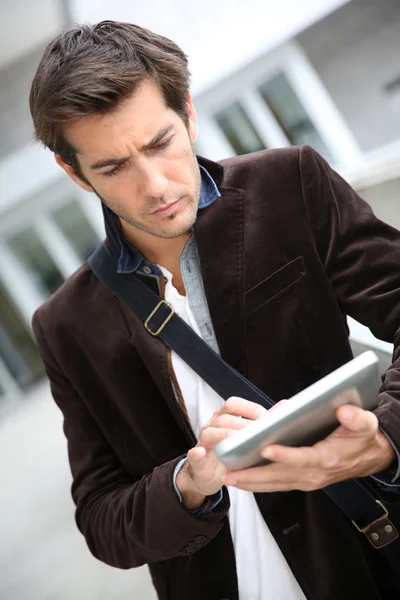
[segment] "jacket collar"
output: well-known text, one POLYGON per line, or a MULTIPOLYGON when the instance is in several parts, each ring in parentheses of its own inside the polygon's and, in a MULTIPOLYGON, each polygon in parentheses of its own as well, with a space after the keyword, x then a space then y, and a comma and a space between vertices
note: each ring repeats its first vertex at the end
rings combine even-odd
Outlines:
MULTIPOLYGON (((222 357, 233 367, 243 374, 247 375, 245 341, 245 307, 244 302, 245 280, 245 255, 244 251, 245 233, 245 190, 231 187, 223 187, 224 179, 224 169, 222 165, 199 157, 199 164, 205 167, 218 187, 221 195, 219 199, 198 212, 198 216, 193 228, 196 239, 203 282, 212 320, 222 357)), ((120 244, 115 232, 112 228, 109 233, 114 242, 120 244)), ((152 338, 154 348, 158 347, 161 342, 152 338)), ((128 321, 136 318, 126 311, 128 321)))
MULTIPOLYGON (((152 272, 156 274, 157 268, 149 263, 138 250, 124 238, 119 229, 119 220, 116 214, 104 204, 102 205, 106 234, 106 243, 111 253, 118 258, 118 273, 130 273, 142 270, 143 266, 149 266, 152 272)), ((197 156, 201 174, 201 188, 199 204, 200 210, 209 206, 215 202, 220 196, 218 185, 222 182, 223 172, 223 167, 219 164, 197 156)))
POLYGON ((220 187, 221 195, 220 199, 204 210, 199 212, 194 228, 198 251, 203 282, 209 308, 221 355, 229 364, 244 375, 247 373, 245 345, 245 305, 244 301, 245 281, 245 190, 231 187, 220 187))

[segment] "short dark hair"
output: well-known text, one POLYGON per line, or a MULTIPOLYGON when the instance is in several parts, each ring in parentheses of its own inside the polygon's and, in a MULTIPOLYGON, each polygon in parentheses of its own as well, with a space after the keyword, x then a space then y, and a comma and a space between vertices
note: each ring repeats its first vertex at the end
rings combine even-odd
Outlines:
POLYGON ((46 48, 33 79, 30 94, 30 108, 35 130, 35 138, 55 153, 60 155, 63 161, 73 167, 76 174, 83 178, 75 150, 65 136, 64 127, 70 121, 94 114, 105 114, 112 111, 124 100, 128 98, 145 79, 153 79, 159 86, 167 106, 175 111, 187 124, 188 118, 186 110, 187 93, 189 89, 190 76, 187 58, 183 51, 172 41, 151 31, 133 24, 113 21, 103 21, 93 25, 89 24, 77 25, 59 34, 46 48))

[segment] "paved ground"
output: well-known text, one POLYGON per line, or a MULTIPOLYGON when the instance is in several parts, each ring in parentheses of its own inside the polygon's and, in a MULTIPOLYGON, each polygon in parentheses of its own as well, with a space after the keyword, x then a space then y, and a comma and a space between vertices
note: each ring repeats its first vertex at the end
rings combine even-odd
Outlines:
POLYGON ((73 506, 69 491, 71 480, 66 454, 66 444, 61 428, 62 424, 61 415, 49 397, 47 386, 41 386, 31 397, 24 400, 24 406, 19 410, 0 419, 0 600, 155 600, 155 596, 146 567, 129 571, 121 571, 104 565, 91 556, 81 535, 76 528, 73 516, 73 506))

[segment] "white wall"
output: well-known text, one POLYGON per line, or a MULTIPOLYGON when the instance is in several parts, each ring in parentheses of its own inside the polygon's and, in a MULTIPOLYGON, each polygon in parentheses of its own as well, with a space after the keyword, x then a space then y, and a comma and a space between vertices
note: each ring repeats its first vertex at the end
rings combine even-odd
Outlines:
POLYGON ((193 89, 195 93, 202 91, 243 65, 289 38, 338 7, 345 4, 350 0, 282 0, 278 2, 274 0, 204 0, 200 3, 186 0, 152 0, 148 2, 132 2, 128 0, 115 0, 111 3, 107 0, 71 0, 71 12, 77 21, 99 21, 105 19, 113 19, 130 21, 154 30, 176 41, 189 56, 190 65, 193 76, 193 89))
POLYGON ((298 40, 303 47, 337 106, 350 126, 361 147, 366 151, 393 142, 400 137, 400 98, 396 99, 385 93, 384 86, 394 79, 400 77, 400 4, 398 0, 355 0, 298 36, 298 40))
POLYGON ((8 63, 19 59, 33 48, 56 35, 64 23, 64 16, 62 0, 36 0, 32 1, 24 0, 2 0, 0 7, 1 34, 0 39, 0 69, 8 63))
POLYGON ((7 415, 1 415, 0 426, 0 479, 2 483, 0 497, 1 532, 0 555, 1 574, 0 583, 0 599, 5 600, 84 600, 124 600, 128 598, 144 600, 155 600, 156 596, 146 567, 128 571, 114 569, 96 560, 90 553, 74 522, 74 509, 70 492, 71 476, 67 458, 67 444, 62 432, 62 416, 49 394, 47 383, 43 384, 23 400, 24 406, 7 415))
POLYGON ((399 178, 382 183, 379 185, 370 187, 370 188, 358 190, 360 195, 370 204, 379 218, 400 230, 400 167, 399 169, 399 178))
POLYGON ((33 139, 33 125, 29 109, 29 95, 31 83, 45 47, 43 43, 18 60, 0 70, 0 160, 10 154, 31 143, 33 139))
POLYGON ((41 145, 35 144, 31 139, 29 143, 18 151, 8 155, 0 161, 0 213, 8 211, 15 211, 24 200, 32 197, 39 193, 42 189, 61 178, 65 179, 67 177, 56 163, 53 154, 41 145))

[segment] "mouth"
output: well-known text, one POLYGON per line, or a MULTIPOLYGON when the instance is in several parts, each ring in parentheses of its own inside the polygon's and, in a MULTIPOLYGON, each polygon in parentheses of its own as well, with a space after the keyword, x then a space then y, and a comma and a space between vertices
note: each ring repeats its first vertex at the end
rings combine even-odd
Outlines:
POLYGON ((160 216, 161 217, 165 217, 169 216, 175 212, 178 207, 179 204, 181 199, 178 199, 178 200, 172 203, 153 212, 152 215, 160 216))

